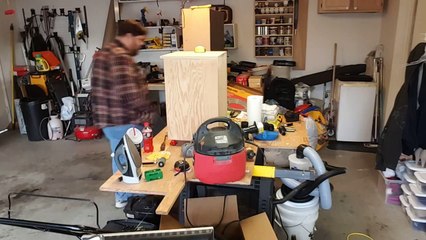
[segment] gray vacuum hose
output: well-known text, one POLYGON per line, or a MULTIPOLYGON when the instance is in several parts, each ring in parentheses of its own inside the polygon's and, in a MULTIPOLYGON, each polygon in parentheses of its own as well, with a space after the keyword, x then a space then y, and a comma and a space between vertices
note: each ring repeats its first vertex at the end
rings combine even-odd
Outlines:
MULTIPOLYGON (((320 204, 321 208, 326 210, 331 209, 332 203, 331 191, 329 181, 328 179, 322 182, 319 187, 310 193, 309 195, 314 196, 320 196, 320 204)), ((323 175, 326 171, 324 164, 321 158, 317 152, 313 148, 309 147, 303 147, 303 155, 308 158, 311 162, 318 176, 323 175)), ((296 180, 287 178, 281 178, 282 182, 287 186, 292 189, 296 187, 301 183, 296 180)))

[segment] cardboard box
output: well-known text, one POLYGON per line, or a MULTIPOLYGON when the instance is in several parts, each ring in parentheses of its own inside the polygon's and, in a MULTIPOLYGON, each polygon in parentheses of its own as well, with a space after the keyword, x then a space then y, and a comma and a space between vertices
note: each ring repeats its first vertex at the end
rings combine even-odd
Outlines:
POLYGON ((262 76, 250 76, 248 80, 249 84, 249 87, 252 88, 261 88, 262 86, 262 80, 263 80, 262 76))
POLYGON ((215 226, 215 235, 220 235, 225 236, 225 239, 230 239, 239 240, 237 239, 254 240, 263 239, 274 240, 278 239, 268 218, 266 213, 261 213, 243 220, 239 220, 237 199, 237 195, 229 195, 231 196, 226 196, 198 198, 190 198, 185 201, 186 217, 185 222, 185 226, 180 225, 178 221, 172 217, 168 216, 162 216, 160 225, 160 229, 173 229, 187 227, 191 227, 190 222, 193 227, 204 226, 215 226))

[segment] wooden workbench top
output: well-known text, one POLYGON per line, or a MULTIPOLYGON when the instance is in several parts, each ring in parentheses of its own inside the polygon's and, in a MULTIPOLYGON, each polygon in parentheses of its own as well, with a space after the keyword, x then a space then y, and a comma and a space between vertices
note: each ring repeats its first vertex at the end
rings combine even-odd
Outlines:
MULTIPOLYGON (((121 173, 117 172, 108 179, 100 188, 101 191, 122 192, 127 192, 139 194, 160 195, 165 196, 156 210, 156 214, 163 215, 167 215, 181 192, 185 185, 185 178, 183 173, 174 176, 174 165, 175 161, 184 159, 181 155, 181 147, 177 146, 168 146, 169 141, 168 139, 165 151, 169 151, 171 154, 170 158, 166 161, 165 166, 161 169, 163 173, 163 179, 146 182, 145 183, 143 175, 139 184, 129 184, 121 182, 121 173)), ((254 166, 254 162, 247 162, 246 167, 246 174, 244 178, 239 181, 230 183, 228 184, 250 185, 254 166)), ((155 151, 159 150, 162 143, 167 132, 166 128, 154 137, 153 142, 155 151)), ((191 170, 186 175, 187 181, 200 181, 195 179, 192 164, 194 159, 186 159, 191 166, 191 170)), ((148 170, 158 169, 158 165, 150 164, 148 165, 142 164, 142 173, 148 170)), ((142 162, 145 162, 145 154, 142 154, 142 162)))
POLYGON ((295 132, 286 132, 286 133, 285 137, 280 134, 279 134, 277 139, 273 141, 262 141, 256 140, 254 141, 259 147, 267 149, 272 149, 270 148, 279 149, 296 149, 300 144, 304 144, 309 145, 309 142, 308 135, 305 123, 302 117, 301 120, 293 123, 293 127, 295 128, 295 132))

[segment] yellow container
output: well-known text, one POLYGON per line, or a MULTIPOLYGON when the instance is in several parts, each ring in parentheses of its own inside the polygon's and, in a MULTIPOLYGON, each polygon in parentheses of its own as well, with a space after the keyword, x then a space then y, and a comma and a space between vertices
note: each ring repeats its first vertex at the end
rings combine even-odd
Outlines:
POLYGON ((43 58, 41 54, 37 54, 35 58, 35 66, 37 71, 40 72, 45 72, 50 71, 50 67, 47 61, 43 58))
POLYGON ((44 91, 47 96, 48 94, 48 90, 46 84, 46 75, 31 75, 30 77, 31 85, 35 85, 39 87, 44 91))

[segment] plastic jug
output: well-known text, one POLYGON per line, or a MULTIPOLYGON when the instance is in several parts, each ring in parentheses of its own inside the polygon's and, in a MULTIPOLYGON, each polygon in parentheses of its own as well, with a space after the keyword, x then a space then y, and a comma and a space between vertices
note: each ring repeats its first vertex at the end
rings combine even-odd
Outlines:
POLYGON ((41 54, 37 54, 35 57, 35 66, 37 71, 40 72, 46 72, 50 70, 50 67, 47 61, 43 58, 41 54))
POLYGON ((58 115, 52 115, 50 118, 49 122, 48 120, 48 127, 47 125, 48 131, 48 135, 50 140, 58 140, 63 138, 63 126, 62 122, 58 117, 58 115))
POLYGON ((153 142, 152 129, 150 126, 149 122, 144 122, 144 128, 142 129, 143 141, 143 145, 144 153, 148 153, 153 152, 154 147, 153 146, 153 142))

